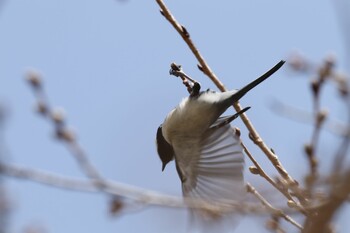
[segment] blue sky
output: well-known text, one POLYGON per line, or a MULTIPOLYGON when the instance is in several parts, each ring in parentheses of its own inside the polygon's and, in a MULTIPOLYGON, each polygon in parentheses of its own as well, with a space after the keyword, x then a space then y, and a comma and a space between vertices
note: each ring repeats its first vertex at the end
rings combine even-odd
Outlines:
MULTIPOLYGON (((69 124, 77 133, 80 142, 87 152, 91 160, 105 176, 118 181, 170 194, 181 195, 180 184, 173 164, 162 174, 160 161, 156 153, 154 140, 156 129, 166 115, 187 93, 179 80, 168 75, 170 62, 182 64, 186 72, 201 82, 202 87, 216 88, 196 67, 197 62, 183 41, 171 26, 159 13, 159 9, 155 1, 99 1, 87 0, 68 1, 60 0, 44 1, 38 0, 24 1, 6 0, 0 9, 0 101, 7 106, 10 116, 6 124, 5 138, 9 153, 4 159, 11 162, 78 177, 84 177, 65 147, 55 141, 50 125, 33 111, 34 98, 24 79, 25 71, 34 68, 43 75, 44 83, 52 105, 63 107, 67 115, 69 124)), ((178 20, 185 25, 194 41, 211 67, 228 89, 239 88, 266 71, 281 59, 287 59, 291 52, 298 50, 312 60, 319 62, 328 54, 336 54, 339 70, 349 71, 349 63, 344 63, 349 56, 346 44, 350 32, 344 30, 349 20, 344 12, 349 12, 347 1, 219 1, 166 1, 178 20), (342 25, 336 12, 342 13, 342 25)), ((186 228, 186 216, 183 211, 160 208, 150 208, 115 218, 108 214, 108 198, 104 195, 67 191, 45 186, 27 181, 7 179, 8 191, 13 207, 10 230, 16 232, 33 223, 45 227, 48 232, 183 232, 186 228)), ((312 126, 291 121, 272 112, 269 104, 275 99, 303 109, 311 109, 311 97, 308 84, 309 77, 294 74, 286 66, 270 79, 244 98, 241 103, 252 107, 248 115, 267 144, 273 147, 290 173, 297 178, 302 178, 308 169, 301 146, 310 139, 312 126)), ((333 87, 327 87, 322 101, 334 118, 345 119, 344 105, 340 104, 333 87)), ((321 139, 321 168, 327 170, 326 164, 340 139, 324 132, 321 139)), ((238 119, 234 124, 241 128, 243 137, 257 158, 271 173, 276 174, 259 150, 247 140, 247 131, 238 119)), ((239 226, 240 230, 253 230, 260 231, 264 223, 264 218, 255 219, 245 218, 239 226)), ((343 232, 350 231, 350 226, 346 220, 349 216, 348 211, 343 209, 343 214, 338 223, 343 232)), ((259 187, 267 187, 264 181, 247 173, 247 180, 259 187)))

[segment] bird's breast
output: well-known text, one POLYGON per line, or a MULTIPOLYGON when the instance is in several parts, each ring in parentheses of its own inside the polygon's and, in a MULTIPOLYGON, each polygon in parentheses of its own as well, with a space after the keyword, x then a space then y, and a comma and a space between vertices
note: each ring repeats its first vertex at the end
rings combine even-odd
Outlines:
POLYGON ((218 117, 217 111, 215 105, 210 101, 202 101, 201 99, 197 99, 185 98, 178 106, 169 113, 164 122, 162 127, 163 129, 163 134, 166 140, 172 145, 172 142, 180 137, 189 139, 199 137, 203 134, 218 117))

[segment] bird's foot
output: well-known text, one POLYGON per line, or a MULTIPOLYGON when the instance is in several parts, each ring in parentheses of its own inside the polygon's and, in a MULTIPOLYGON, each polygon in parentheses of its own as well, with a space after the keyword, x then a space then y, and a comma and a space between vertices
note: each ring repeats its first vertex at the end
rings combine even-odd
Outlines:
POLYGON ((185 73, 183 71, 181 65, 177 65, 176 63, 173 63, 172 62, 170 72, 169 70, 170 75, 173 75, 182 79, 184 85, 186 86, 189 93, 191 97, 198 96, 200 92, 201 87, 199 83, 200 82, 198 82, 190 77, 185 73))

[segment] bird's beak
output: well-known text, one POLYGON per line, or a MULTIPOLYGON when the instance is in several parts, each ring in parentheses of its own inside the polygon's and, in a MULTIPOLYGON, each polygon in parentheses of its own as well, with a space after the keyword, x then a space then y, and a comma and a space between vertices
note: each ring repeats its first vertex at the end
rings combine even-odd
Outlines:
POLYGON ((162 172, 163 172, 166 166, 166 163, 163 163, 162 166, 162 172))

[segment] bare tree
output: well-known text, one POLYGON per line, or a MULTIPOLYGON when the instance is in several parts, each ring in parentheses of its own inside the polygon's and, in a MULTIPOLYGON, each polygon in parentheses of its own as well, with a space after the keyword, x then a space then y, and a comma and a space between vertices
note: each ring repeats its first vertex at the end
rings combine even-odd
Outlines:
MULTIPOLYGON (((90 192, 104 193, 110 201, 110 211, 115 214, 123 214, 131 210, 137 211, 149 206, 160 206, 174 208, 197 208, 214 213, 227 211, 227 208, 249 215, 263 215, 270 216, 266 227, 274 232, 300 231, 310 233, 322 233, 334 232, 332 222, 339 209, 349 200, 350 186, 350 169, 345 163, 350 141, 350 114, 348 77, 337 70, 334 57, 326 57, 320 65, 315 65, 301 56, 293 56, 288 61, 289 66, 294 72, 315 77, 309 83, 313 101, 313 109, 309 111, 294 108, 283 103, 278 103, 272 107, 277 113, 294 120, 306 122, 313 125, 313 129, 310 141, 305 144, 304 148, 308 169, 307 174, 304 180, 296 180, 286 169, 275 152, 262 138, 246 113, 240 115, 251 140, 265 156, 264 158, 273 166, 278 175, 274 177, 267 172, 263 165, 258 163, 250 149, 243 141, 242 148, 252 164, 249 168, 250 172, 255 175, 260 182, 268 184, 273 191, 280 194, 283 198, 278 206, 271 203, 267 197, 260 193, 258 188, 246 183, 247 192, 256 200, 252 202, 237 202, 228 204, 218 202, 212 203, 201 200, 178 197, 143 189, 126 184, 111 180, 104 176, 89 159, 86 151, 76 139, 75 134, 68 125, 64 111, 51 105, 43 83, 43 78, 37 71, 28 71, 27 80, 36 98, 37 111, 45 120, 49 121, 55 133, 56 139, 69 149, 70 153, 85 175, 85 179, 72 178, 34 168, 20 166, 1 161, 0 170, 3 176, 7 176, 30 180, 59 188, 90 192), (349 110, 348 122, 341 122, 329 119, 329 113, 324 110, 321 101, 322 89, 330 83, 334 83, 339 94, 339 98, 349 110), (319 147, 319 140, 322 130, 329 130, 343 138, 339 147, 334 147, 333 164, 332 172, 327 174, 319 169, 320 154, 319 147)), ((178 21, 162 0, 156 0, 161 14, 179 34, 198 62, 198 69, 204 73, 217 87, 221 91, 226 91, 225 86, 210 67, 194 42, 188 29, 178 21)), ((0 199, 0 215, 8 215, 8 208, 3 208, 0 199)), ((242 110, 242 106, 237 102, 233 107, 238 112, 242 110)), ((0 222, 0 231, 5 232, 5 223, 0 222)), ((183 77, 184 85, 188 78, 183 77)), ((0 111, 0 124, 3 117, 0 111)), ((6 219, 0 216, 1 220, 6 219)))

